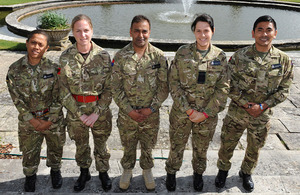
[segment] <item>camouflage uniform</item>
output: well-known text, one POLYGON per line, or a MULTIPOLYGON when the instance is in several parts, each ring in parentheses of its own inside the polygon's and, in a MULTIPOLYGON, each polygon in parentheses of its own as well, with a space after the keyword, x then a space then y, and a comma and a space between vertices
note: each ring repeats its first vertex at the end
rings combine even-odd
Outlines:
POLYGON ((18 131, 20 149, 23 153, 23 171, 26 176, 31 176, 37 173, 40 158, 41 146, 44 138, 46 139, 47 149, 47 160, 46 165, 56 171, 60 170, 63 150, 63 146, 65 142, 65 128, 62 110, 62 106, 59 100, 59 88, 57 75, 59 66, 48 59, 43 57, 38 65, 36 65, 36 70, 30 67, 27 56, 20 59, 9 67, 7 78, 8 89, 12 99, 19 113, 18 120, 19 118, 18 131), (49 113, 45 116, 39 118, 43 120, 48 120, 53 123, 49 129, 44 131, 36 131, 34 127, 28 121, 35 117, 31 112, 42 111, 46 109, 50 109, 49 113))
POLYGON ((94 153, 97 171, 101 172, 105 172, 109 170, 109 161, 110 155, 106 143, 112 129, 112 116, 109 107, 112 98, 110 88, 111 66, 111 62, 109 54, 99 46, 92 42, 92 49, 85 60, 78 51, 75 44, 63 52, 60 58, 60 62, 62 66, 61 73, 59 76, 61 87, 61 96, 63 105, 67 108, 67 125, 70 138, 75 141, 76 147, 76 154, 75 156, 77 165, 83 168, 89 168, 92 162, 91 151, 89 144, 89 127, 84 124, 79 117, 84 114, 88 115, 95 113, 99 115, 99 117, 91 129, 92 131, 94 142, 94 153), (72 94, 84 96, 99 96, 99 100, 87 103, 77 102, 72 96, 72 94))
POLYGON ((268 132, 270 128, 270 117, 272 113, 271 109, 267 109, 258 117, 255 118, 246 112, 242 106, 249 102, 260 103, 266 103, 271 108, 284 101, 287 97, 292 80, 293 75, 292 64, 289 58, 286 54, 272 46, 267 56, 263 59, 259 56, 255 48, 255 44, 239 50, 234 54, 230 60, 229 65, 231 77, 231 87, 229 96, 232 100, 230 104, 228 112, 224 120, 221 137, 221 147, 219 151, 219 157, 217 165, 220 170, 227 171, 230 169, 231 165, 230 159, 237 144, 245 129, 247 128, 247 144, 246 153, 241 168, 242 172, 251 175, 255 167, 256 167, 260 149, 264 146, 268 132))
POLYGON ((145 52, 142 58, 138 59, 133 49, 132 42, 126 46, 115 55, 112 78, 112 84, 113 96, 115 101, 119 107, 119 113, 117 123, 119 130, 122 144, 124 148, 124 155, 121 161, 121 163, 124 169, 133 169, 136 161, 136 152, 138 141, 140 141, 141 151, 140 165, 142 169, 149 169, 153 167, 152 150, 156 144, 159 127, 159 108, 168 95, 167 72, 167 62, 162 51, 156 48, 149 43, 145 52), (141 123, 135 121, 127 114, 134 109, 148 108, 151 107, 155 110, 146 120, 141 123))
POLYGON ((171 146, 168 160, 166 162, 166 171, 170 174, 175 174, 180 168, 182 164, 184 149, 192 129, 192 138, 193 156, 192 163, 194 172, 201 174, 206 170, 206 155, 209 144, 214 134, 218 119, 218 113, 223 110, 226 104, 227 96, 229 89, 229 83, 227 69, 227 62, 225 53, 220 49, 211 44, 209 51, 204 58, 197 49, 196 43, 181 46, 176 54, 171 66, 169 76, 169 80, 170 92, 174 101, 170 115, 170 138, 171 146), (209 116, 206 120, 200 123, 192 123, 186 113, 190 108, 198 111, 207 113, 209 116))

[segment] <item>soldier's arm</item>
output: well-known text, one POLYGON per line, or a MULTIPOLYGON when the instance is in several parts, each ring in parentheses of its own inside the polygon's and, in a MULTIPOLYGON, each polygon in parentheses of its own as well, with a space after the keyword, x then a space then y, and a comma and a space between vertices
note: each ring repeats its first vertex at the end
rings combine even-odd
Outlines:
POLYGON ((30 110, 24 101, 24 97, 20 91, 19 90, 19 86, 16 85, 16 81, 10 69, 7 74, 6 83, 7 81, 8 90, 12 99, 12 100, 18 111, 23 118, 24 121, 28 121, 34 118, 30 111, 30 110))
POLYGON ((113 98, 116 103, 120 109, 121 110, 126 113, 129 113, 133 110, 130 104, 129 103, 128 99, 126 96, 123 85, 124 79, 120 64, 119 63, 120 59, 121 61, 121 57, 117 55, 116 55, 113 62, 112 72, 111 81, 111 86, 113 98))
POLYGON ((283 78, 279 86, 275 92, 276 93, 271 94, 268 98, 264 103, 268 105, 268 107, 273 107, 282 102, 285 101, 289 93, 289 90, 292 83, 293 75, 293 65, 291 60, 287 57, 284 61, 283 59, 284 69, 283 78))
POLYGON ((166 58, 162 55, 160 58, 159 62, 161 66, 158 71, 157 86, 157 92, 153 98, 151 105, 151 110, 154 111, 158 111, 161 106, 161 105, 168 96, 169 91, 168 82, 168 64, 166 58))
POLYGON ((66 73, 65 66, 63 66, 64 62, 61 57, 60 59, 61 69, 59 75, 58 73, 59 89, 59 97, 62 104, 67 110, 79 118, 82 115, 78 107, 77 106, 76 102, 72 95, 70 91, 69 86, 67 79, 66 73))
POLYGON ((52 91, 52 95, 53 101, 50 107, 50 110, 49 121, 53 122, 53 123, 59 120, 60 116, 60 114, 62 111, 62 105, 60 101, 59 94, 59 89, 58 74, 60 73, 60 69, 59 69, 57 64, 53 64, 54 67, 55 65, 56 72, 57 70, 55 77, 56 80, 52 91))
POLYGON ((111 79, 111 75, 112 69, 111 62, 108 52, 107 55, 104 56, 104 63, 103 63, 105 67, 104 70, 105 80, 103 90, 98 101, 97 102, 98 106, 95 108, 94 113, 98 114, 101 116, 103 115, 106 110, 109 106, 112 100, 111 85, 110 86, 111 79))
POLYGON ((210 99, 209 103, 208 104, 205 109, 205 113, 209 116, 215 116, 225 108, 229 91, 229 83, 228 66, 225 53, 224 52, 220 53, 220 54, 218 58, 220 59, 221 57, 221 64, 223 68, 221 73, 217 80, 214 93, 210 99))
POLYGON ((236 52, 230 59, 228 63, 229 76, 230 82, 230 87, 229 98, 230 98, 237 104, 242 107, 250 101, 244 96, 243 92, 239 87, 239 80, 242 79, 238 70, 237 67, 239 64, 239 60, 240 59, 236 58, 236 52))
POLYGON ((175 59, 172 61, 171 66, 169 70, 169 74, 168 76, 170 93, 171 95, 175 105, 179 108, 180 108, 183 113, 184 113, 188 110, 192 108, 191 107, 188 102, 186 96, 186 92, 181 88, 179 74, 179 68, 178 70, 179 63, 175 55, 175 59))

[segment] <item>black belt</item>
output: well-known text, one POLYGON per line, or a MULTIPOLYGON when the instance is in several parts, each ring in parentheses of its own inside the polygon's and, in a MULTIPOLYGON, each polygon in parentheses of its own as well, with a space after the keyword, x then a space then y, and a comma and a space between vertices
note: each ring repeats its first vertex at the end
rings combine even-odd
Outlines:
POLYGON ((146 107, 140 106, 131 106, 132 108, 136 110, 145 108, 146 107))
POLYGON ((49 108, 45 108, 47 109, 37 111, 31 112, 32 114, 35 118, 40 118, 44 117, 49 114, 50 109, 49 108))

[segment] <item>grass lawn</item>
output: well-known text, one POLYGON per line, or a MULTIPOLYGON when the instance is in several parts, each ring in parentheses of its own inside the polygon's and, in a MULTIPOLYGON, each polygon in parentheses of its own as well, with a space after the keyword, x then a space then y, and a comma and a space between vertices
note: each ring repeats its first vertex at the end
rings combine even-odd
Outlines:
POLYGON ((10 5, 19 4, 31 2, 40 1, 44 1, 42 0, 0 0, 0 5, 10 5))
POLYGON ((275 0, 278 1, 282 1, 291 2, 295 2, 300 3, 300 0, 275 0))
POLYGON ((284 1, 293 2, 300 3, 300 0, 275 0, 278 1, 284 1))
POLYGON ((12 41, 0 40, 0 50, 6 50, 21 51, 26 51, 26 47, 25 43, 21 43, 12 41))

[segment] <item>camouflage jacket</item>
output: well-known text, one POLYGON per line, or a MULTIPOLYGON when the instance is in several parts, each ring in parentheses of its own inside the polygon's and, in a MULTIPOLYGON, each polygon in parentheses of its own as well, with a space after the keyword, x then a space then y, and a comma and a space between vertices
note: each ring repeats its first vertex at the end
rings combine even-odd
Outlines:
POLYGON ((60 86, 60 94, 62 101, 63 105, 75 116, 79 117, 83 114, 80 110, 76 101, 72 96, 72 94, 86 96, 98 96, 100 97, 94 109, 94 113, 99 114, 100 116, 104 114, 108 108, 110 104, 112 99, 110 86, 111 68, 111 60, 109 55, 107 51, 92 42, 92 49, 89 54, 86 60, 82 56, 77 50, 76 43, 67 49, 63 52, 60 58, 61 68, 61 72, 59 76, 60 86))
POLYGON ((35 117, 30 112, 42 111, 50 107, 49 121, 55 122, 58 120, 62 107, 61 103, 59 101, 59 89, 57 73, 58 73, 58 65, 54 63, 47 58, 43 57, 40 62, 37 66, 35 71, 31 68, 28 62, 28 57, 26 55, 11 65, 9 68, 7 76, 7 85, 12 99, 16 107, 19 112, 19 119, 22 120, 27 121, 35 117))
POLYGON ((229 62, 231 78, 231 88, 229 97, 240 106, 242 106, 249 102, 260 103, 266 103, 269 107, 273 107, 279 103, 283 102, 286 99, 289 92, 289 88, 292 82, 293 74, 293 66, 289 57, 284 53, 273 46, 271 48, 266 57, 262 60, 260 56, 258 55, 254 44, 253 45, 241 49, 234 53, 229 62))
POLYGON ((132 106, 145 107, 151 107, 155 110, 158 110, 163 102, 168 97, 167 71, 168 67, 166 59, 163 52, 149 43, 145 52, 142 58, 138 59, 131 43, 116 53, 114 60, 112 79, 112 86, 113 96, 115 101, 119 107, 124 113, 128 113, 133 110, 132 106))
POLYGON ((218 112, 222 111, 225 108, 227 97, 229 90, 229 78, 227 69, 228 67, 225 53, 220 49, 212 45, 210 47, 209 51, 203 59, 202 55, 197 51, 196 42, 191 44, 182 46, 177 51, 171 66, 169 76, 170 93, 174 101, 173 107, 180 110, 183 113, 192 108, 198 111, 207 113, 210 116, 216 116, 218 112))

